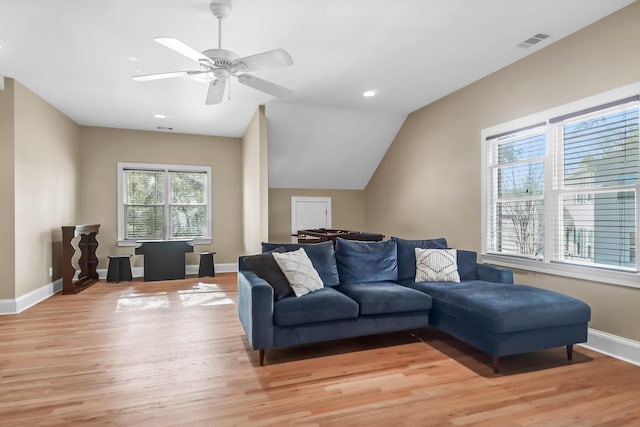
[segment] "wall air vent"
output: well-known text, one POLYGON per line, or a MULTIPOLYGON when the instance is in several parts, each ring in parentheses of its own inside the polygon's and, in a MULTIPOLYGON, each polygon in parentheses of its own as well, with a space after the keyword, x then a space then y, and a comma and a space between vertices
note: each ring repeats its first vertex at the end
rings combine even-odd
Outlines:
POLYGON ((540 33, 538 33, 519 44, 518 43, 518 47, 524 48, 528 48, 548 38, 549 36, 548 34, 540 33))

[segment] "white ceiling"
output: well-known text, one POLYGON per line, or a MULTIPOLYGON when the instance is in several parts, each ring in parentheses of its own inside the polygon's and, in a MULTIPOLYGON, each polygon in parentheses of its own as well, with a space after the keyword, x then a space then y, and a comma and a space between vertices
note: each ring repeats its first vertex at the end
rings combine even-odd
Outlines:
POLYGON ((79 124, 145 130, 169 127, 175 132, 240 137, 259 104, 266 104, 270 126, 270 187, 349 188, 364 188, 407 114, 556 41, 633 2, 629 0, 277 0, 234 0, 231 16, 223 22, 222 47, 244 56, 278 48, 288 50, 295 63, 290 67, 251 73, 293 90, 295 94, 275 104, 273 97, 236 83, 231 86, 231 99, 214 106, 205 106, 206 85, 182 78, 145 82, 131 81, 131 75, 198 68, 189 60, 152 41, 156 37, 174 37, 200 51, 217 47, 217 22, 208 9, 209 0, 0 0, 0 74, 15 78, 79 124), (530 49, 518 48, 517 44, 541 31, 552 37, 530 49), (308 160, 312 152, 316 163, 334 162, 329 179, 327 169, 315 167, 308 160), (369 88, 379 92, 375 98, 365 98, 360 95, 369 88), (164 119, 154 119, 154 113, 168 116, 164 119))

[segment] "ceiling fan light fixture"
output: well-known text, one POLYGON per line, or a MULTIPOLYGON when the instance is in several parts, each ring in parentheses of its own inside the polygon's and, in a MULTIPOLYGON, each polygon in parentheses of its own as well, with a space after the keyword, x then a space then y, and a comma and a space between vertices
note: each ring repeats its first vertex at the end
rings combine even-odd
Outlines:
POLYGON ((218 68, 213 70, 213 74, 216 79, 220 79, 224 80, 228 79, 229 75, 229 73, 227 70, 220 68, 218 68))

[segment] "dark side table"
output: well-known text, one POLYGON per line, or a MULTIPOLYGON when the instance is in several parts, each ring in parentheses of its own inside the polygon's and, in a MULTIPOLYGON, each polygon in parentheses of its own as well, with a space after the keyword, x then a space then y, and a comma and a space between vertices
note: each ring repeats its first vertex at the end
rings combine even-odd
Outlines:
POLYGON ((208 276, 211 277, 215 277, 215 273, 214 256, 217 252, 199 252, 200 258, 199 266, 198 277, 204 277, 208 276))
POLYGON ((107 282, 132 281, 132 274, 130 262, 131 254, 125 254, 123 255, 116 255, 108 256, 109 260, 108 270, 107 275, 107 282))

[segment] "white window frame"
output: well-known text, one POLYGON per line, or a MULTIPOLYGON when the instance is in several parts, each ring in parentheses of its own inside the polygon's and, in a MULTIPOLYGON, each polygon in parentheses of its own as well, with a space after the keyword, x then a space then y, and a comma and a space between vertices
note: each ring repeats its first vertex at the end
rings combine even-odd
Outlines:
MULTIPOLYGON (((558 194, 564 193, 554 188, 554 181, 559 179, 562 166, 557 160, 559 147, 554 144, 559 126, 548 123, 550 118, 557 117, 616 101, 640 94, 640 81, 633 84, 550 109, 505 123, 481 130, 481 221, 482 260, 487 263, 510 268, 562 276, 611 284, 640 288, 640 271, 627 271, 621 269, 598 266, 571 264, 553 259, 556 253, 554 237, 557 232, 557 218, 561 217, 557 212, 559 208, 558 194), (487 139, 492 136, 532 126, 543 122, 547 123, 547 154, 545 162, 545 185, 544 189, 545 199, 545 247, 543 260, 533 259, 504 254, 488 253, 489 241, 487 221, 492 208, 492 197, 489 193, 489 178, 487 139)), ((636 183, 636 260, 640 259, 640 183, 636 183)))
MULTIPOLYGON (((136 240, 127 240, 124 238, 125 234, 125 218, 124 199, 126 192, 124 174, 125 169, 137 169, 153 171, 164 171, 165 188, 168 188, 168 172, 172 171, 185 172, 204 172, 207 176, 205 184, 206 207, 205 211, 206 225, 206 236, 203 238, 192 239, 194 244, 210 244, 212 241, 212 223, 211 219, 212 205, 212 196, 211 167, 207 166, 184 165, 141 163, 117 162, 117 231, 118 235, 117 246, 137 246, 136 240)), ((165 210, 165 223, 168 223, 168 211, 165 210)), ((165 199, 165 204, 169 203, 165 199)))

